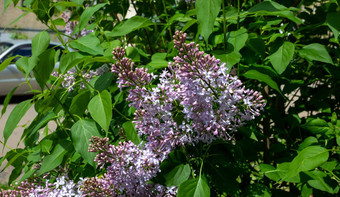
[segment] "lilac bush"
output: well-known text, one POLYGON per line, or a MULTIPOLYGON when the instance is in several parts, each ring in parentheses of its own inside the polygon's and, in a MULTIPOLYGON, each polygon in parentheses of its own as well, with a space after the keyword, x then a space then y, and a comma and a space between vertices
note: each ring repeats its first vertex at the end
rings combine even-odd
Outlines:
MULTIPOLYGON (((224 63, 212 56, 204 54, 194 42, 186 43, 186 33, 176 32, 174 36, 174 44, 179 53, 169 65, 159 76, 149 73, 146 68, 136 68, 134 62, 125 57, 125 50, 119 46, 113 52, 115 62, 112 66, 111 71, 118 74, 118 88, 124 88, 129 87, 127 101, 136 109, 134 121, 138 133, 146 142, 137 145, 129 141, 123 141, 116 145, 109 145, 109 138, 92 137, 89 151, 98 153, 95 159, 100 169, 106 169, 102 176, 89 178, 76 184, 66 177, 58 177, 54 183, 46 182, 45 186, 23 182, 14 193, 18 191, 21 195, 46 196, 76 196, 80 195, 91 196, 175 196, 177 192, 177 187, 167 187, 151 181, 160 173, 160 165, 176 147, 196 144, 200 142, 208 144, 217 139, 230 140, 239 127, 258 116, 265 105, 264 101, 259 93, 245 88, 237 77, 228 74, 224 63), (157 85, 153 85, 154 81, 158 81, 157 85)), ((71 91, 75 81, 71 76, 75 74, 70 72, 63 78, 71 91)), ((101 72, 90 71, 83 78, 87 80, 101 72)))

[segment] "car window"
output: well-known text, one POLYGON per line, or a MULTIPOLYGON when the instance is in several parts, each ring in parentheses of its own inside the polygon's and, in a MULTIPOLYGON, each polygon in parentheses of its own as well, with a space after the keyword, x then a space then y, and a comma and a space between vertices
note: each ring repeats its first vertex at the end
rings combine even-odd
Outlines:
POLYGON ((8 43, 2 42, 4 43, 0 43, 0 54, 1 54, 5 51, 14 44, 8 43))
MULTIPOLYGON (((17 55, 30 57, 32 54, 32 49, 31 44, 24 44, 26 45, 22 45, 13 49, 5 58, 6 59, 10 57, 15 56, 17 55)), ((14 63, 21 57, 18 57, 14 59, 13 58, 12 63, 14 63)))
POLYGON ((16 48, 6 57, 8 58, 12 56, 16 56, 17 55, 30 57, 32 54, 32 48, 30 44, 26 44, 28 45, 23 45, 16 48))

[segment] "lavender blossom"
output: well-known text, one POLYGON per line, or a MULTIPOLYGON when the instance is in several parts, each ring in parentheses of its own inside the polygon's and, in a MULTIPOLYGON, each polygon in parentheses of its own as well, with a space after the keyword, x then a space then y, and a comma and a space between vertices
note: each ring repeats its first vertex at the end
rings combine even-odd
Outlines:
POLYGON ((78 197, 83 196, 82 192, 80 189, 82 185, 84 180, 82 179, 76 183, 68 178, 68 176, 64 175, 62 176, 58 176, 53 183, 47 179, 45 183, 38 179, 34 179, 30 181, 27 180, 23 182, 21 182, 19 186, 12 190, 1 190, 0 196, 9 197, 15 196, 30 197, 57 197, 61 196, 78 197))
POLYGON ((72 35, 75 28, 78 24, 80 22, 76 21, 72 21, 70 20, 71 12, 66 12, 66 11, 61 14, 61 18, 65 21, 66 25, 65 26, 65 34, 70 37, 75 38, 75 39, 78 38, 82 37, 92 32, 93 32, 93 30, 89 30, 83 29, 77 34, 72 35))
POLYGON ((106 196, 154 196, 155 192, 162 193, 175 193, 174 188, 167 188, 159 186, 157 190, 153 190, 154 186, 153 184, 148 182, 151 178, 155 177, 159 170, 160 161, 154 153, 150 150, 134 144, 130 141, 126 142, 120 142, 118 146, 108 145, 108 138, 101 139, 98 137, 93 137, 89 152, 99 152, 95 159, 101 169, 102 168, 106 167, 107 172, 100 178, 91 178, 84 182, 83 190, 87 195, 106 196), (104 164, 110 164, 107 168, 104 164))
POLYGON ((77 84, 79 84, 79 88, 81 89, 85 89, 86 88, 85 84, 83 80, 87 81, 85 82, 90 82, 91 80, 97 76, 98 76, 102 75, 108 71, 108 67, 105 65, 98 68, 94 71, 93 70, 85 71, 83 70, 80 75, 75 68, 73 68, 66 72, 68 73, 61 75, 58 74, 60 73, 54 72, 52 74, 53 76, 61 78, 63 80, 62 85, 62 87, 66 88, 70 92, 74 90, 77 84))

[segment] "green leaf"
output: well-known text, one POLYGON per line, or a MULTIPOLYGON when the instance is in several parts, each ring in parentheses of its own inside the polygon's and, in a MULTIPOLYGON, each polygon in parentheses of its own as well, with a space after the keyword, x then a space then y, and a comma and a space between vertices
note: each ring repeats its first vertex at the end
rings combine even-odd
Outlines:
POLYGON ((89 58, 84 61, 84 65, 90 64, 93 63, 113 63, 112 61, 112 57, 105 57, 101 56, 99 57, 93 57, 89 58))
POLYGON ((75 33, 77 33, 84 29, 88 24, 89 21, 95 12, 96 12, 107 4, 108 3, 102 3, 95 5, 96 6, 86 8, 84 12, 82 13, 80 17, 79 22, 75 29, 76 30, 75 33))
POLYGON ((333 64, 332 58, 330 56, 325 46, 318 43, 313 43, 303 47, 299 52, 300 56, 303 58, 305 58, 312 61, 318 61, 326 63, 333 64))
POLYGON ((197 23, 197 20, 195 19, 191 19, 193 20, 188 21, 184 26, 182 29, 183 33, 184 32, 188 29, 193 25, 197 23))
POLYGON ((39 33, 32 39, 32 56, 38 56, 44 52, 48 47, 50 42, 50 38, 49 34, 45 31, 43 31, 39 33))
POLYGON ((10 114, 6 122, 6 124, 3 133, 4 139, 4 143, 5 145, 7 141, 9 137, 10 137, 17 125, 28 110, 32 105, 31 100, 26 100, 16 105, 10 114))
POLYGON ((91 55, 103 55, 104 51, 100 44, 100 40, 92 34, 89 34, 76 40, 71 41, 70 44, 71 47, 79 50, 80 51, 87 53, 91 55))
POLYGON ((269 189, 264 185, 262 184, 256 183, 248 186, 243 193, 244 196, 251 197, 270 197, 272 196, 269 189))
POLYGON ((50 76, 54 68, 55 64, 55 50, 53 49, 49 49, 41 54, 39 57, 40 60, 38 64, 34 67, 33 72, 34 70, 34 75, 41 89, 43 89, 50 76))
POLYGON ((89 101, 90 101, 91 93, 89 90, 85 90, 87 91, 83 91, 76 95, 72 100, 71 105, 69 109, 69 110, 71 114, 75 114, 80 117, 82 117, 84 113, 87 108, 89 101))
POLYGON ((137 49, 134 47, 129 46, 125 49, 126 53, 126 56, 132 60, 134 62, 140 62, 140 54, 139 54, 137 49))
POLYGON ((102 91, 106 89, 111 85, 115 75, 111 72, 108 72, 100 76, 98 76, 91 80, 90 83, 95 89, 101 92, 102 91))
POLYGON ((246 29, 242 27, 236 31, 232 31, 227 33, 227 42, 233 46, 233 50, 226 49, 229 51, 232 51, 239 52, 245 45, 248 38, 248 36, 247 29, 246 29))
POLYGON ((322 119, 318 118, 310 121, 303 125, 302 127, 307 130, 313 134, 321 134, 325 133, 330 129, 331 129, 326 121, 322 119))
POLYGON ((254 38, 249 38, 247 41, 247 46, 256 53, 258 53, 261 57, 265 57, 266 49, 265 43, 263 39, 260 37, 252 37, 254 38))
POLYGON ((284 180, 284 181, 292 183, 299 183, 301 180, 300 176, 301 175, 297 174, 296 175, 292 177, 288 177, 287 179, 287 176, 286 176, 289 170, 290 166, 291 163, 289 162, 283 162, 285 163, 281 163, 277 165, 277 170, 276 170, 281 178, 280 182, 281 181, 284 180))
POLYGON ((313 193, 313 189, 308 186, 308 184, 304 184, 301 191, 301 196, 304 197, 310 197, 313 193))
POLYGON ((147 19, 141 16, 135 16, 121 23, 114 28, 113 31, 106 33, 106 36, 113 37, 124 36, 138 29, 144 28, 155 24, 148 19, 147 19))
POLYGON ((189 164, 181 164, 177 166, 163 177, 167 180, 166 181, 165 184, 168 186, 178 186, 189 178, 191 171, 189 164))
POLYGON ((9 178, 8 182, 11 183, 18 178, 21 174, 24 167, 24 165, 20 165, 20 166, 15 167, 12 171, 9 178))
POLYGON ((339 23, 340 13, 338 12, 331 12, 333 13, 328 13, 326 18, 326 22, 328 26, 333 32, 335 39, 337 40, 339 36, 340 32, 340 21, 339 23))
POLYGON ((0 64, 0 72, 6 68, 12 61, 14 59, 17 57, 19 57, 18 54, 17 56, 13 56, 6 59, 5 61, 0 64))
POLYGON ((239 52, 235 51, 233 51, 229 53, 227 53, 221 50, 217 50, 213 51, 214 56, 219 59, 223 62, 227 63, 226 64, 225 66, 230 70, 232 67, 234 65, 240 61, 242 56, 241 55, 239 52))
POLYGON ((53 146, 52 147, 53 143, 53 140, 45 139, 43 139, 39 144, 40 150, 41 152, 50 154, 50 150, 51 150, 53 146))
POLYGON ((220 0, 196 0, 195 5, 197 13, 197 18, 199 26, 198 28, 199 30, 198 32, 203 36, 207 44, 210 35, 213 31, 214 25, 216 18, 220 11, 222 1, 220 0))
POLYGON ((88 105, 88 109, 90 113, 92 118, 93 118, 107 133, 109 128, 110 122, 112 118, 112 107, 111 94, 106 90, 104 90, 104 91, 92 98, 88 105))
POLYGON ((322 168, 328 171, 333 171, 336 167, 338 165, 338 161, 337 160, 334 160, 327 162, 321 165, 322 168))
POLYGON ((65 26, 66 24, 64 20, 65 19, 59 18, 56 19, 51 22, 52 23, 57 26, 65 26))
POLYGON ((167 53, 156 53, 154 54, 153 54, 151 58, 151 62, 147 65, 151 66, 151 67, 156 69, 165 68, 168 66, 168 61, 165 60, 165 59, 167 55, 167 53))
POLYGON ((327 192, 331 194, 337 194, 339 191, 339 186, 336 181, 333 180, 327 176, 328 175, 321 171, 314 171, 312 172, 314 180, 308 180, 307 183, 312 187, 319 190, 327 192))
POLYGON ((56 119, 58 117, 53 111, 49 111, 39 122, 34 128, 34 129, 30 131, 30 133, 28 137, 32 136, 33 135, 42 128, 50 121, 56 119))
POLYGON ((77 52, 69 52, 71 53, 63 54, 62 55, 60 60, 59 69, 61 74, 67 73, 66 72, 70 69, 71 69, 70 65, 74 60, 79 59, 84 57, 84 56, 77 52))
POLYGON ((19 69, 24 71, 25 72, 25 76, 28 77, 33 68, 33 67, 30 66, 35 66, 35 64, 29 64, 29 57, 25 56, 23 57, 22 57, 15 62, 17 63, 15 63, 18 68, 19 69))
POLYGON ((138 135, 134 125, 131 121, 126 121, 128 122, 123 123, 122 127, 123 127, 125 134, 128 140, 132 141, 134 144, 139 145, 141 142, 141 140, 138 135))
POLYGON ((72 2, 60 1, 62 2, 57 2, 53 5, 55 6, 68 7, 78 7, 82 6, 76 3, 72 2))
POLYGON ((41 158, 40 151, 38 148, 36 151, 32 152, 27 156, 27 160, 33 162, 40 162, 42 157, 41 158))
POLYGON ((179 186, 177 194, 178 197, 209 197, 210 195, 210 189, 205 178, 202 176, 197 177, 199 178, 190 179, 184 182, 179 186))
POLYGON ((283 43, 283 44, 277 51, 268 57, 275 70, 276 70, 278 74, 282 74, 286 69, 293 57, 295 48, 294 44, 290 42, 287 41, 283 43))
POLYGON ((69 141, 65 140, 57 143, 57 144, 54 148, 51 154, 44 157, 40 168, 37 174, 37 176, 39 176, 45 173, 50 171, 59 166, 62 162, 65 154, 71 150, 72 150, 72 143, 69 141))
POLYGON ((337 121, 338 118, 336 113, 334 112, 333 111, 331 119, 331 123, 334 125, 336 125, 337 121))
MULTIPOLYGON (((29 57, 29 59, 28 59, 28 64, 26 64, 26 62, 25 62, 26 60, 23 60, 22 64, 19 64, 27 68, 24 68, 24 70, 26 73, 25 74, 26 76, 29 76, 30 73, 31 73, 32 70, 37 66, 37 64, 39 63, 40 59, 39 59, 39 56, 35 56, 34 54, 33 56, 29 57), (22 64, 26 64, 26 65, 22 65, 22 64)), ((21 63, 21 62, 20 63, 21 63)))
POLYGON ((313 137, 314 136, 310 136, 306 138, 299 146, 298 150, 300 151, 309 146, 315 144, 319 143, 318 142, 317 138, 313 137))
POLYGON ((288 8, 273 1, 264 1, 262 2, 257 4, 248 10, 248 12, 253 13, 255 13, 259 15, 264 15, 279 16, 287 18, 292 21, 296 23, 303 23, 303 21, 299 18, 294 15, 290 10, 296 10, 296 8, 288 8))
POLYGON ((255 79, 261 81, 265 83, 275 90, 281 94, 281 92, 276 82, 272 80, 273 79, 269 76, 263 73, 259 72, 255 70, 250 70, 243 74, 244 77, 251 79, 255 79))
MULTIPOLYGON (((3 157, 4 159, 6 158, 8 162, 7 163, 3 169, 0 172, 3 172, 8 166, 12 165, 14 167, 18 167, 22 166, 22 163, 26 158, 29 152, 28 151, 28 150, 21 149, 17 148, 18 149, 13 149, 10 151, 6 153, 5 157, 3 157)), ((2 161, 1 162, 2 164, 2 161)))
POLYGON ((9 6, 12 0, 4 0, 4 4, 3 13, 4 14, 9 6))
POLYGON ((278 172, 275 167, 268 164, 260 164, 260 168, 261 172, 263 172, 265 176, 272 180, 277 181, 279 181, 281 178, 278 172))
POLYGON ((73 144, 76 151, 77 152, 83 157, 86 162, 93 166, 95 165, 94 160, 95 155, 96 157, 96 153, 93 153, 88 151, 89 145, 89 140, 92 139, 92 136, 96 136, 101 137, 101 136, 96 126, 96 124, 93 120, 85 119, 81 119, 75 123, 71 128, 71 135, 73 144))
POLYGON ((7 109, 7 107, 14 93, 19 86, 17 86, 11 90, 6 96, 3 102, 3 106, 2 107, 0 119, 1 119, 1 118, 5 113, 7 109))
POLYGON ((329 157, 329 151, 325 148, 318 146, 309 146, 298 153, 298 154, 293 160, 290 164, 288 171, 286 175, 285 179, 291 177, 296 176, 299 172, 304 171, 308 171, 313 169, 319 166, 327 161, 329 157))

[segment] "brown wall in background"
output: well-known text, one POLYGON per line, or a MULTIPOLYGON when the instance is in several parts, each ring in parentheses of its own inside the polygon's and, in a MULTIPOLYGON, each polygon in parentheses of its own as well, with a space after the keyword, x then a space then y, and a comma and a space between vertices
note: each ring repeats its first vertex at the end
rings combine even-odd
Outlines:
MULTIPOLYGON (((15 28, 22 29, 20 28, 27 29, 37 29, 42 30, 46 29, 46 26, 36 19, 36 16, 32 13, 30 13, 25 16, 15 23, 13 25, 9 26, 8 25, 13 21, 24 13, 25 12, 19 9, 20 8, 15 8, 11 2, 10 6, 7 9, 5 13, 3 13, 4 5, 4 1, 0 0, 0 28, 15 28)), ((23 0, 20 0, 18 3, 19 6, 21 6, 21 1, 23 0)))

